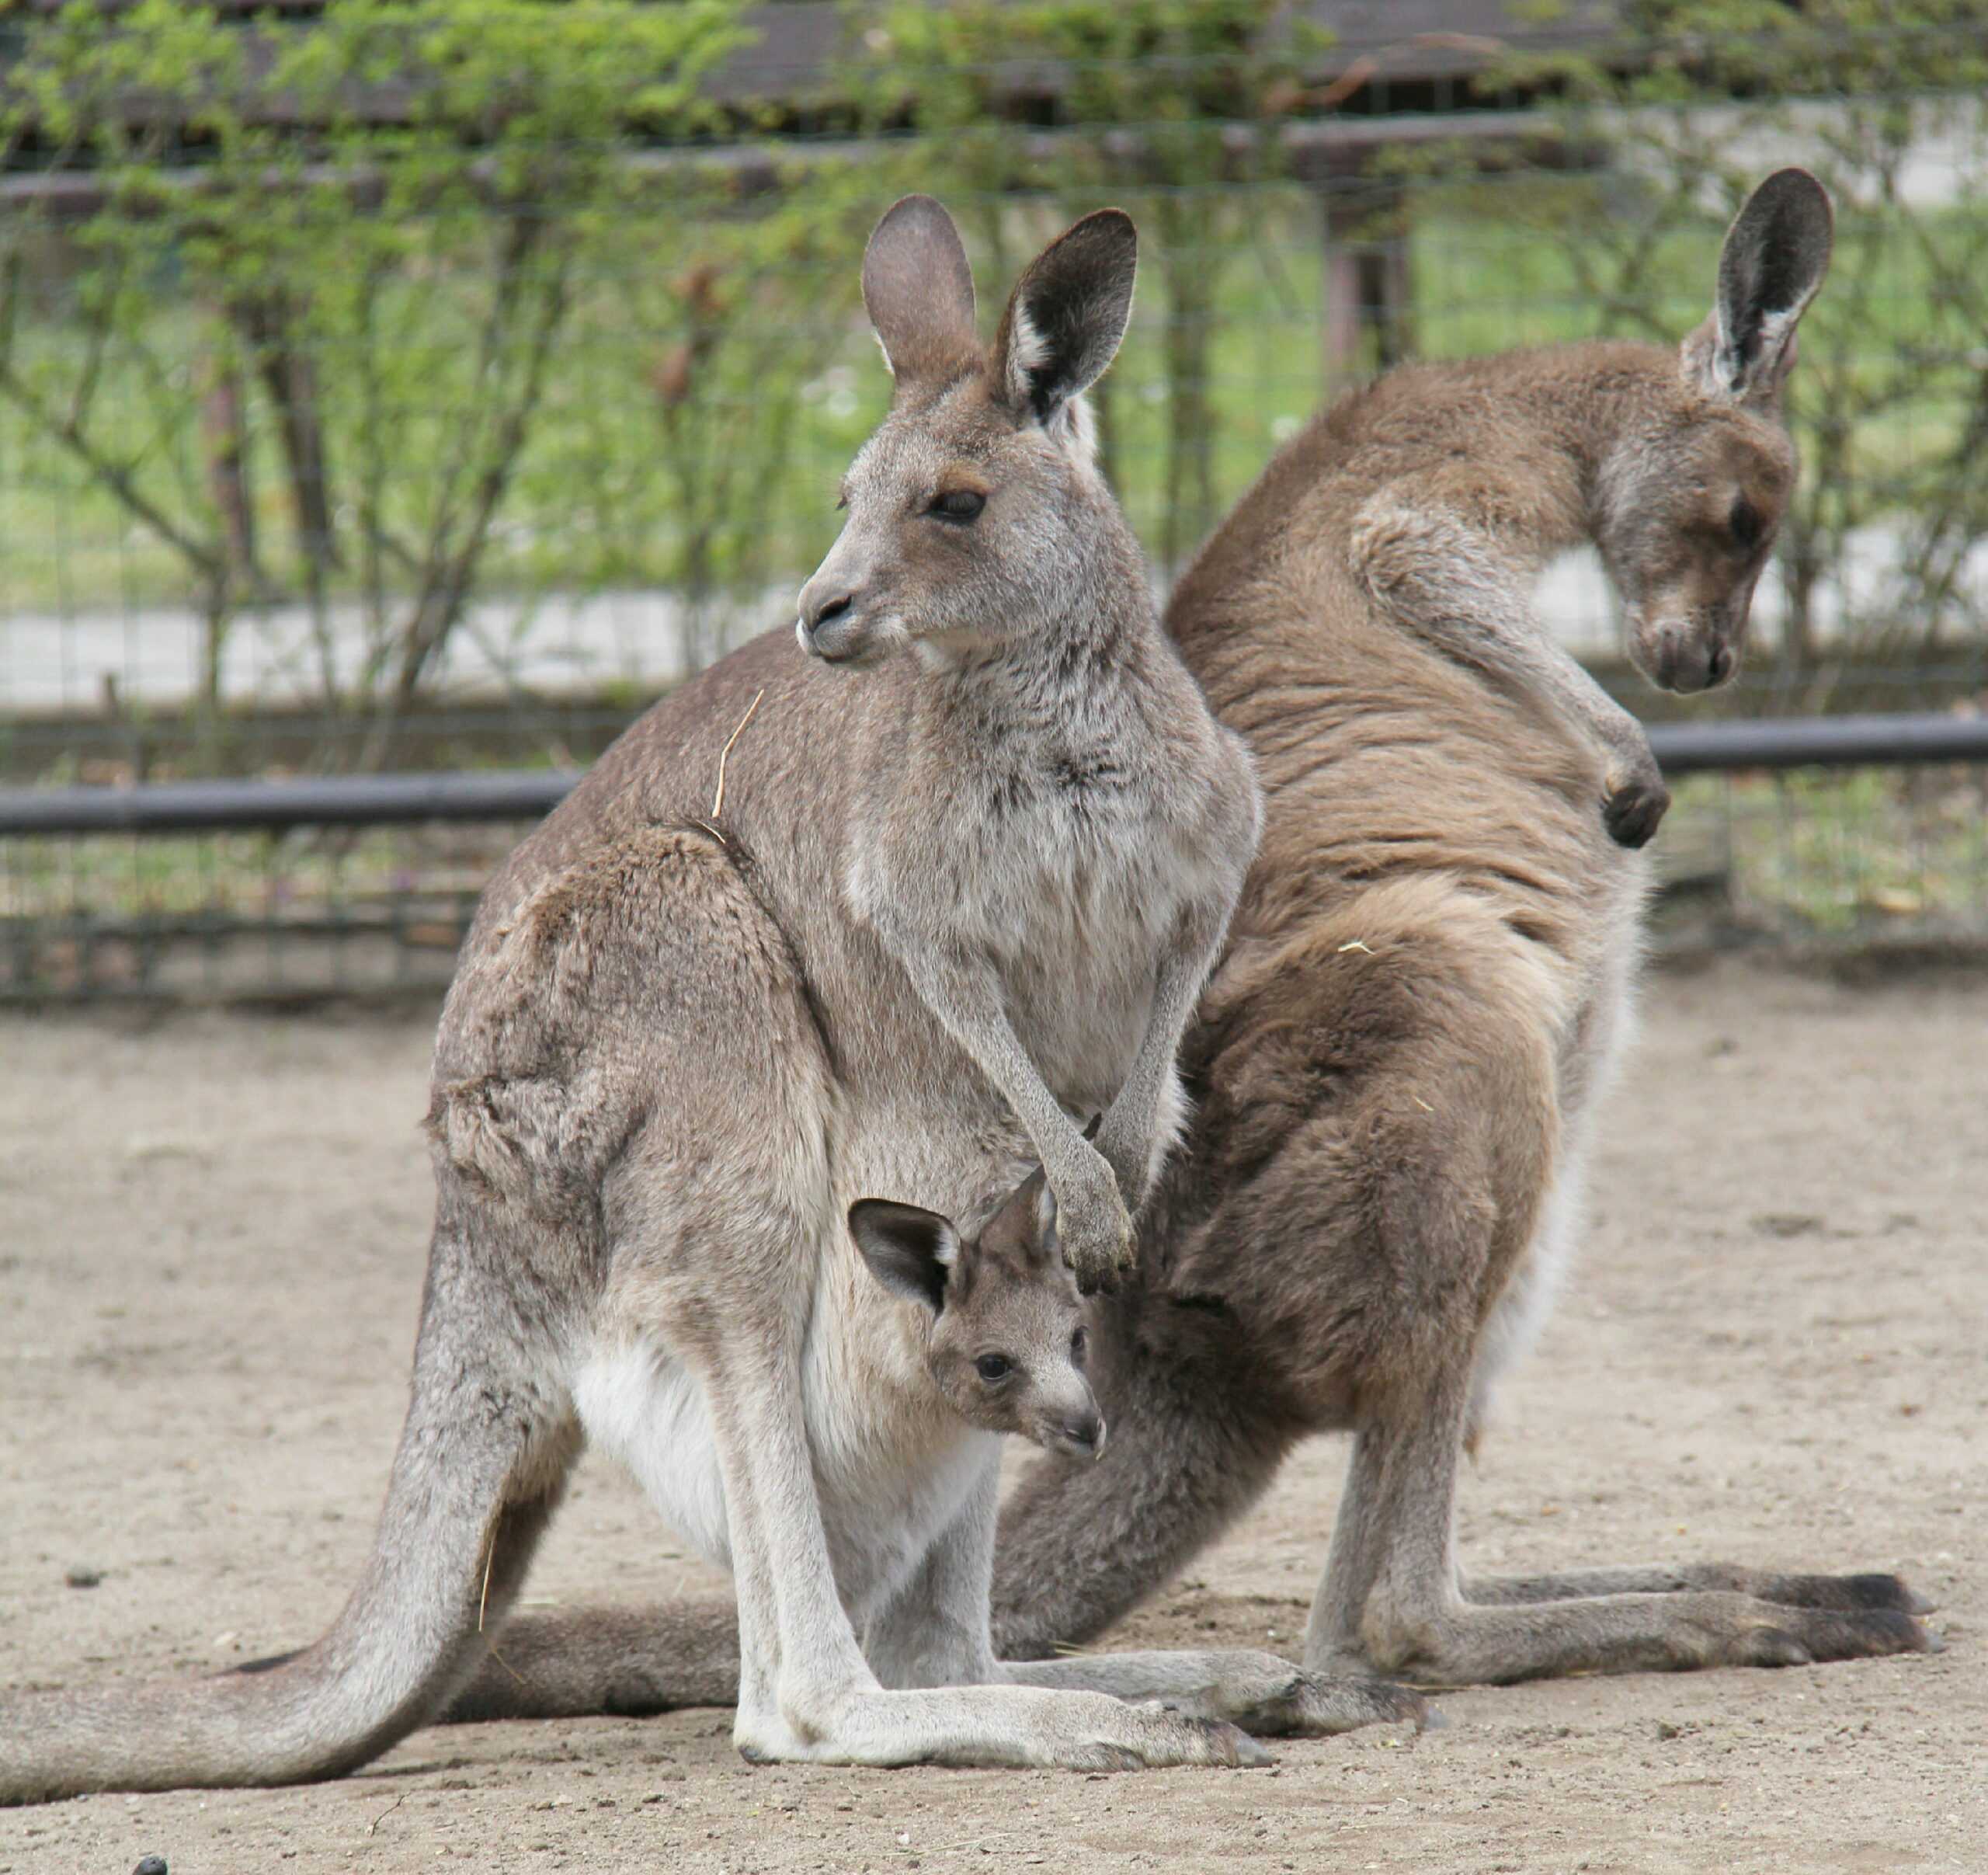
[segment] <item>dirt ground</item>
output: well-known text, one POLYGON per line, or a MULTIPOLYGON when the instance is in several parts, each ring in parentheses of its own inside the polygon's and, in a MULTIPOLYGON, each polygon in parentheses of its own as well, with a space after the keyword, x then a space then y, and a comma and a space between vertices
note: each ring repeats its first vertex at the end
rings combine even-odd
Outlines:
MULTIPOLYGON (((1899 1567, 1940 1600, 1944 1654, 1816 1668, 1572 1681, 1444 1694, 1447 1731, 1280 1745, 1275 1770, 1126 1775, 748 1768, 731 1751, 728 1713, 429 1730, 348 1781, 307 1790, 96 1798, 0 1814, 0 1875, 121 1874, 154 1852, 176 1874, 336 1868, 398 1875, 464 1858, 492 1869, 743 1872, 1048 1870, 1819 1872, 1988 1869, 1988 986, 1917 981, 1860 990, 1733 965, 1652 985, 1644 1038, 1610 1111, 1586 1257, 1463 1492, 1465 1555, 1485 1571, 1706 1557, 1823 1570, 1899 1567)), ((429 1038, 422 1021, 350 1016, 0 1018, 0 1685, 207 1671, 297 1643, 326 1623, 358 1569, 398 1423, 422 1268, 427 1181, 418 1133, 429 1038)), ((1142 1643, 1233 1639, 1290 1649, 1324 1547, 1341 1452, 1329 1440, 1302 1452, 1261 1509, 1130 1630, 1142 1643)), ((590 1463, 527 1591, 544 1603, 650 1598, 711 1585, 621 1478, 590 1463)))

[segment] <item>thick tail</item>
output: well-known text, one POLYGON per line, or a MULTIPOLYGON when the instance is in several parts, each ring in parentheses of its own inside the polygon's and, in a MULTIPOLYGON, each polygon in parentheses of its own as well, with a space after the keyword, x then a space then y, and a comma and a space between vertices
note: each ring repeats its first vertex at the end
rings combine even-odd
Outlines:
POLYGON ((1034 1659, 1090 1640, 1154 1592, 1259 1496, 1275 1474, 1296 1430, 1263 1412, 1236 1384, 1235 1329, 1220 1310, 1131 1292, 1097 1306, 1097 1365, 1110 1429, 1105 1454, 1096 1461, 1048 1455, 1034 1460, 1000 1515, 992 1604, 995 1648, 1002 1659, 1034 1659))
POLYGON ((739 1658, 736 1609, 730 1601, 686 1601, 638 1609, 582 1609, 555 1615, 520 1614, 506 1623, 486 1660, 437 1717, 439 1724, 593 1716, 645 1717, 686 1706, 734 1705, 738 1697, 739 1658))
POLYGON ((436 1306, 438 1289, 463 1292, 433 1268, 412 1399, 374 1544, 362 1579, 329 1632, 314 1646, 284 1659, 192 1682, 157 1682, 22 1695, 0 1700, 0 1803, 40 1802, 98 1790, 281 1784, 335 1777, 371 1758, 433 1716, 476 1669, 487 1651, 484 1640, 513 1595, 562 1488, 579 1440, 568 1407, 544 1393, 544 1372, 515 1320, 495 1326, 436 1306))

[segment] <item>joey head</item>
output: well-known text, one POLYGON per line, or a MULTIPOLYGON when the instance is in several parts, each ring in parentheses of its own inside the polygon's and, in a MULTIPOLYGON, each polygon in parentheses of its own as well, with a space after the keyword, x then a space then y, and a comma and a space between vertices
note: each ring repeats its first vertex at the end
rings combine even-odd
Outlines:
POLYGON ((981 1430, 1017 1435, 1048 1450, 1094 1459, 1104 1449, 1106 1428, 1085 1371, 1088 1338, 1084 1307, 1057 1245, 1055 1202, 1039 1170, 1016 1189, 977 1236, 963 1243, 949 1219, 921 1207, 881 1200, 860 1200, 850 1209, 850 1228, 867 1265, 886 1289, 932 1311, 924 1348, 929 1370, 943 1396, 962 1419, 981 1430))

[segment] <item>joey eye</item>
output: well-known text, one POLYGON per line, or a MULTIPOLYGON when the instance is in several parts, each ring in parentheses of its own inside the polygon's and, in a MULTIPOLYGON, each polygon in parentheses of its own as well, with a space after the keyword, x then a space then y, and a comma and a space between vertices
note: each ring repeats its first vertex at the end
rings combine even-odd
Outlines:
POLYGON ((956 524, 968 524, 977 520, 986 505, 986 496, 975 490, 960 489, 941 492, 933 497, 926 510, 929 515, 956 524))
POLYGON ((1743 551, 1750 553, 1758 546, 1762 534, 1762 517, 1749 499, 1743 494, 1736 498, 1728 518, 1728 527, 1736 544, 1743 551))
POLYGON ((999 1355, 985 1355, 978 1358, 975 1363, 977 1372, 982 1380, 992 1383, 1004 1379, 1012 1372, 1012 1364, 1007 1358, 999 1355))
POLYGON ((1087 1349, 1087 1330, 1081 1325, 1074 1330, 1071 1338, 1070 1350, 1072 1359, 1081 1362, 1085 1355, 1087 1349))

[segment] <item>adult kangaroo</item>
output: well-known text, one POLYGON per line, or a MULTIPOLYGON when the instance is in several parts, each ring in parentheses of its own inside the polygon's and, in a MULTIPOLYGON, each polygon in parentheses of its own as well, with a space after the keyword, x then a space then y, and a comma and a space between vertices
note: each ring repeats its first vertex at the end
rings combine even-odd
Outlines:
MULTIPOLYGON (((1093 1300, 1092 1378, 1114 1430, 1097 1463, 1036 1459, 1001 1516, 993 1599, 997 1644, 1014 1656, 1089 1641, 1159 1586, 1250 1506, 1302 1437, 1350 1431, 1353 1456, 1304 1646, 1307 1665, 1455 1683, 1583 1671, 1788 1662, 1929 1648, 1923 1601, 1894 1577, 1782 1575, 1719 1564, 1471 1581, 1458 1570, 1451 1532, 1457 1463, 1497 1375, 1523 1351, 1548 1306, 1578 1219, 1587 1140, 1623 1028, 1646 871, 1597 814, 1616 757, 1526 609, 1525 575, 1561 546, 1594 540, 1628 599, 1632 645, 1658 679, 1728 675, 1795 467, 1778 406, 1795 326, 1828 259, 1829 205, 1812 178, 1783 171, 1756 190, 1726 242, 1711 317, 1677 350, 1611 341, 1394 372, 1326 411, 1274 460, 1181 579, 1166 622, 1222 718, 1248 739, 1267 791, 1266 832, 1218 967, 1183 1050, 1196 1117, 1141 1219, 1138 1268, 1121 1294, 1093 1300)), ((614 1688, 656 1706, 686 1696, 710 1627, 680 1609, 640 1621, 525 1617, 505 1640, 532 1654, 520 1681, 487 1672, 459 1714, 598 1710, 614 1688)))
POLYGON ((1418 1710, 1413 1695, 1364 1678, 1326 1682, 1267 1654, 1150 1654, 1001 1665, 988 1627, 999 1442, 954 1411, 928 1361, 931 1306, 881 1288, 845 1221, 853 1203, 885 1197, 977 1231, 1031 1161, 1042 1164, 1065 1252, 1086 1288, 1113 1278, 1176 1120, 1173 1056, 1254 847, 1260 801, 1249 765, 1159 631, 1135 544, 1093 464, 1080 395, 1111 360, 1130 308, 1135 235, 1117 210, 1079 221, 1024 273, 991 347, 979 343, 966 257, 942 208, 913 197, 885 216, 865 256, 864 295, 897 381, 892 409, 846 478, 847 526, 801 600, 802 654, 784 631, 759 639, 657 706, 517 851, 485 894, 441 1021, 429 1116, 438 1202, 408 1418, 363 1578, 327 1636, 298 1655, 213 1680, 16 1697, 0 1706, 0 1799, 105 1788, 300 1781, 349 1769, 436 1713, 476 1673, 586 1435, 624 1458, 672 1525, 735 1578, 741 1659, 735 1742, 754 1758, 1126 1766, 1263 1760, 1232 1719, 1270 1729, 1329 1729, 1418 1710))
POLYGON ((1453 1683, 1587 1671, 1795 1662, 1929 1648, 1923 1601, 1893 1576, 1785 1576, 1731 1567, 1624 1568, 1491 1581, 1460 1574, 1451 1530, 1458 1459, 1496 1376, 1528 1343, 1550 1302, 1576 1225, 1592 1117, 1621 1036, 1646 878, 1640 856, 1611 842, 1594 811, 1606 773, 1564 686, 1541 682, 1534 652, 1510 653, 1515 574, 1576 539, 1597 541, 1628 596, 1639 653, 1657 676, 1726 674, 1795 470, 1777 403, 1799 317, 1828 256, 1827 198, 1802 172, 1781 172, 1757 190, 1726 242, 1712 315, 1681 350, 1611 341, 1396 371, 1328 410, 1275 458, 1178 584, 1166 624, 1222 718, 1248 739, 1267 794, 1263 845, 1182 1060, 1199 1116, 1144 1218, 1136 1279, 1095 1309, 1093 1373, 1115 1437, 1096 1467, 1039 1459, 1003 1513, 994 1595, 997 1642, 1016 1654, 1086 1641, 1151 1592, 1251 1505, 1302 1436, 1350 1431, 1354 1450, 1303 1648, 1306 1664, 1453 1683), (1453 623, 1442 635, 1399 629, 1403 592, 1453 623))

